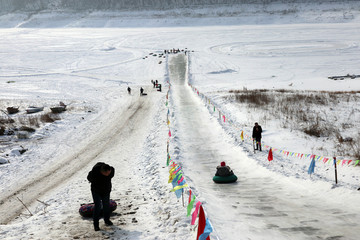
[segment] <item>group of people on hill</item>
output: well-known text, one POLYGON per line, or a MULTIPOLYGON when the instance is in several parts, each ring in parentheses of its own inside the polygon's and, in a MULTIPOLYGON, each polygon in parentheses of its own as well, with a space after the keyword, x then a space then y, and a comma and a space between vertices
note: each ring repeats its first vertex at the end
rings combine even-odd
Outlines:
MULTIPOLYGON (((159 80, 151 80, 151 82, 154 88, 157 88, 157 91, 161 92, 162 90, 162 85, 157 81, 159 80)), ((144 91, 143 87, 141 87, 140 90, 140 96, 148 95, 144 92, 144 91)), ((132 88, 131 90, 130 86, 128 86, 127 89, 128 94, 131 95, 131 94, 132 88)))
POLYGON ((172 48, 174 49, 165 49, 164 52, 166 54, 175 54, 183 52, 186 54, 188 52, 187 48, 181 50, 178 48, 179 49, 172 48))

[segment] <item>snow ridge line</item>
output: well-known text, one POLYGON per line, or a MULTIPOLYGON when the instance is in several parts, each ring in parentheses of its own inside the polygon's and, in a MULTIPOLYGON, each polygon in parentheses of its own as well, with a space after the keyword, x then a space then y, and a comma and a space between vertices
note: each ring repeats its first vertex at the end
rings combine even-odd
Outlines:
MULTIPOLYGON (((167 162, 166 164, 169 168, 169 179, 168 183, 172 183, 174 188, 170 191, 175 193, 178 198, 182 197, 183 206, 185 206, 184 199, 184 189, 187 189, 186 193, 188 194, 189 198, 187 209, 187 216, 189 217, 194 205, 197 198, 194 192, 198 191, 194 188, 189 186, 186 182, 186 176, 187 175, 183 174, 182 164, 172 159, 170 155, 170 139, 177 139, 176 133, 177 131, 175 126, 173 129, 175 131, 171 131, 170 120, 176 124, 175 111, 170 114, 170 109, 169 102, 173 103, 173 99, 171 95, 172 90, 171 92, 170 74, 168 73, 168 77, 167 81, 169 88, 167 92, 166 98, 167 114, 168 136, 167 145, 167 162)), ((198 215, 199 207, 203 205, 198 199, 195 209, 192 214, 192 218, 191 225, 195 225, 195 221, 198 215)), ((189 70, 189 63, 188 59, 189 57, 189 53, 185 59, 186 63, 186 68, 185 81, 188 82, 189 70)), ((180 151, 179 142, 175 141, 176 143, 174 149, 175 159, 178 159, 178 155, 180 151)), ((206 216, 208 215, 204 207, 202 207, 204 211, 205 215, 206 221, 210 225, 211 233, 214 229, 210 220, 206 216)), ((168 61, 168 56, 167 59, 167 72, 169 73, 168 61)), ((201 235, 198 231, 198 237, 201 235)), ((214 236, 218 239, 218 236, 214 236)), ((204 234, 208 234, 204 232, 204 234)))
MULTIPOLYGON (((251 156, 252 154, 253 148, 250 142, 254 141, 250 135, 246 134, 242 127, 239 127, 237 123, 226 117, 221 109, 217 104, 210 100, 210 98, 203 94, 195 87, 192 84, 188 83, 189 87, 191 87, 194 93, 203 100, 205 105, 210 113, 210 114, 214 114, 214 112, 218 111, 219 115, 217 118, 219 123, 226 132, 231 135, 237 145, 242 146, 251 156), (244 143, 244 139, 249 140, 244 143), (225 123, 229 123, 226 125, 225 123)), ((270 164, 265 164, 264 159, 267 159, 270 149, 272 150, 272 154, 277 153, 277 160, 285 162, 298 165, 297 163, 289 159, 289 157, 296 158, 301 159, 299 160, 308 159, 310 162, 314 157, 317 162, 323 161, 324 165, 329 164, 333 163, 332 157, 326 157, 313 154, 296 153, 272 147, 266 144, 262 144, 262 146, 269 150, 257 154, 260 154, 261 158, 257 157, 255 159, 263 166, 271 169, 270 164)), ((345 160, 347 159, 340 160, 344 157, 337 157, 337 166, 351 166, 349 165, 357 166, 360 162, 360 160, 345 160)), ((316 177, 310 180, 323 180, 324 176, 321 176, 317 174, 312 175, 316 177)), ((290 174, 281 168, 281 169, 276 170, 287 176, 290 174)), ((352 188, 357 187, 347 183, 347 187, 352 188)), ((302 169, 304 173, 308 173, 308 169, 302 169)), ((332 179, 325 179, 329 182, 332 182, 332 179)), ((311 162, 308 163, 311 165, 311 162)))

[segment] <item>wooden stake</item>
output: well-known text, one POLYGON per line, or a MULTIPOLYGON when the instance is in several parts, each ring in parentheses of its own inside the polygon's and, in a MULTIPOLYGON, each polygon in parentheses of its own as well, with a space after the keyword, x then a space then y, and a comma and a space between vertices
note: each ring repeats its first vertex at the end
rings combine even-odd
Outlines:
POLYGON ((185 206, 184 203, 184 191, 182 189, 182 198, 183 208, 185 206))
POLYGON ((335 183, 337 184, 338 183, 337 176, 337 168, 336 157, 333 157, 334 161, 335 175, 335 183))

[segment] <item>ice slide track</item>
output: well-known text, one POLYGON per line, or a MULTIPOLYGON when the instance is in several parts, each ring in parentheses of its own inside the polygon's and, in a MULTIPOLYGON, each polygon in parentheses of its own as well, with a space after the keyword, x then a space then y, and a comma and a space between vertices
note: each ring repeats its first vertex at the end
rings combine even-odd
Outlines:
POLYGON ((86 166, 109 148, 110 148, 113 141, 115 139, 124 132, 132 130, 129 123, 137 119, 136 121, 144 121, 149 120, 143 116, 148 116, 152 108, 150 98, 144 99, 138 97, 135 101, 131 101, 126 110, 120 111, 112 119, 110 123, 105 129, 101 129, 100 133, 91 136, 86 145, 75 153, 63 158, 56 162, 61 163, 48 170, 43 174, 38 176, 26 184, 19 187, 0 199, 0 224, 8 224, 27 209, 17 200, 17 197, 22 200, 25 205, 29 206, 47 192, 62 184, 65 184, 69 178, 75 174, 79 170, 86 166))
POLYGON ((214 234, 221 239, 275 239, 310 240, 314 239, 341 240, 354 240, 359 239, 360 229, 357 225, 360 221, 359 207, 355 201, 342 199, 339 203, 336 190, 331 190, 328 195, 314 189, 308 190, 301 180, 286 177, 270 171, 260 166, 242 149, 234 145, 229 136, 225 133, 217 120, 212 117, 202 102, 187 85, 186 76, 186 69, 182 69, 186 64, 187 59, 178 55, 169 59, 169 73, 172 90, 171 96, 175 113, 176 131, 180 147, 180 159, 189 184, 201 199, 207 203, 204 205, 215 230, 214 234), (212 182, 216 167, 223 159, 232 167, 239 178, 237 184, 217 185, 212 182))

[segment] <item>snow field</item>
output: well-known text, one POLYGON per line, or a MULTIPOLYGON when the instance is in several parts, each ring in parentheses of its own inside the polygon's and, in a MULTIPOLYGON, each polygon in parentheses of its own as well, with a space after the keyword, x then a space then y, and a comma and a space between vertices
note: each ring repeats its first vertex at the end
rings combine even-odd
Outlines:
MULTIPOLYGON (((62 100, 74 108, 63 115, 61 121, 41 127, 30 142, 14 141, 14 148, 21 144, 30 149, 24 156, 9 156, 10 164, 0 165, 1 182, 0 189, 2 198, 65 164, 64 159, 69 158, 67 178, 50 175, 42 181, 58 182, 50 191, 34 198, 29 206, 34 215, 28 219, 26 210, 12 223, 0 226, 0 236, 6 239, 100 238, 117 239, 193 239, 196 229, 190 225, 181 201, 169 192, 168 170, 165 166, 165 145, 167 138, 164 95, 153 91, 149 81, 155 78, 164 83, 167 76, 165 64, 159 64, 159 58, 149 56, 150 52, 160 53, 165 49, 183 47, 192 50, 188 74, 183 70, 184 62, 171 63, 179 72, 171 82, 175 83, 170 103, 173 107, 171 123, 175 128, 171 149, 173 158, 181 162, 186 179, 197 198, 201 200, 214 228, 212 237, 220 239, 290 239, 306 239, 321 238, 356 239, 359 195, 356 189, 359 174, 356 168, 339 168, 339 187, 333 188, 331 171, 320 164, 311 179, 306 174, 308 163, 292 165, 293 160, 279 159, 284 164, 268 164, 265 153, 252 155, 251 146, 237 142, 239 133, 219 123, 218 116, 210 114, 203 102, 186 85, 186 78, 220 107, 224 114, 235 121, 252 116, 250 121, 261 119, 261 111, 245 117, 237 104, 222 98, 230 89, 254 89, 263 88, 313 90, 359 90, 359 80, 329 81, 327 76, 357 73, 359 45, 357 38, 359 34, 357 18, 342 24, 334 17, 335 23, 311 24, 282 24, 289 19, 281 19, 279 25, 243 25, 260 21, 254 18, 239 25, 239 18, 217 18, 205 24, 207 18, 185 20, 179 28, 178 19, 124 20, 120 22, 104 13, 98 12, 90 15, 70 15, 64 22, 47 21, 49 16, 57 19, 55 12, 22 21, 10 14, 0 18, 11 21, 11 26, 43 26, 48 28, 31 28, 1 29, 0 50, 0 70, 1 106, 37 104, 48 106, 62 100), (83 220, 77 212, 80 204, 91 201, 89 186, 86 180, 87 173, 98 160, 108 162, 116 168, 112 198, 118 200, 119 206, 113 217, 115 227, 100 226, 105 229, 99 233, 92 232, 91 220, 83 220), (240 178, 237 184, 218 186, 211 181, 216 166, 222 159, 226 161, 240 178), (115 28, 121 26, 144 26, 156 22, 165 28, 115 28), (139 86, 145 86, 148 102, 138 98, 139 86), (105 26, 109 28, 63 28, 65 26, 105 26), (125 89, 129 84, 133 89, 134 95, 128 96, 125 89), (210 26, 214 23, 224 22, 224 26, 210 26), (134 105, 138 106, 136 113, 130 111, 134 105), (83 150, 80 158, 71 158, 78 155, 83 150)), ((269 123, 265 133, 273 136, 282 146, 293 149, 307 141, 286 130, 274 128, 269 123)), ((10 198, 16 206, 22 205, 14 198, 10 198)), ((269 23, 266 14, 262 21, 269 23)))

